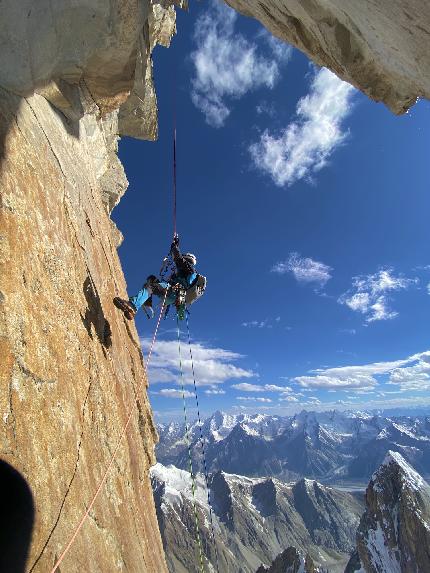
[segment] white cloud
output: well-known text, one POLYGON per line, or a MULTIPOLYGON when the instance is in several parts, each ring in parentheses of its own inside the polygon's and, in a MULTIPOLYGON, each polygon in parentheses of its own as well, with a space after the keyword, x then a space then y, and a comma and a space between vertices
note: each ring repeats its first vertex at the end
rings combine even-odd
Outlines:
POLYGON ((247 383, 241 383, 232 385, 234 389, 246 392, 274 392, 287 393, 292 391, 292 388, 287 386, 281 386, 270 384, 259 385, 247 383))
POLYGON ((212 395, 222 395, 226 393, 224 390, 220 389, 211 389, 207 390, 204 390, 205 394, 212 395))
POLYGON ((274 36, 264 28, 262 28, 259 35, 261 37, 266 41, 272 52, 276 60, 280 62, 287 62, 292 58, 293 49, 290 45, 280 40, 274 36))
POLYGON ((296 109, 297 118, 292 122, 278 135, 272 135, 266 129, 261 136, 260 140, 249 147, 250 154, 257 168, 271 176, 275 184, 279 186, 290 185, 303 178, 309 178, 325 166, 331 154, 345 139, 346 134, 341 130, 342 122, 351 110, 351 100, 354 90, 352 86, 342 81, 329 70, 323 68, 315 72, 309 94, 299 100, 296 109))
POLYGON ((346 366, 313 370, 309 375, 296 377, 292 379, 304 388, 320 388, 342 390, 373 390, 378 384, 377 377, 390 374, 390 383, 395 383, 403 385, 405 389, 417 389, 414 383, 420 379, 422 384, 427 380, 426 376, 430 371, 430 351, 417 354, 401 360, 385 362, 379 362, 356 366, 346 366), (417 369, 411 370, 411 366, 417 369), (417 377, 419 373, 421 378, 417 377), (412 383, 412 377, 415 382, 412 383))
POLYGON ((262 320, 254 320, 246 322, 242 322, 242 326, 244 327, 251 328, 265 328, 272 329, 274 325, 275 326, 281 321, 281 317, 279 316, 274 319, 274 320, 269 318, 262 320))
POLYGON ((250 41, 234 30, 238 14, 223 3, 216 0, 212 0, 206 10, 196 21, 194 32, 195 51, 190 54, 195 70, 195 75, 193 79, 191 96, 194 104, 205 116, 207 123, 214 127, 221 127, 230 113, 230 102, 241 97, 247 92, 263 86, 272 88, 279 76, 279 65, 288 61, 291 49, 275 40, 268 40, 272 56, 268 58, 258 53, 258 45, 250 41))
POLYGON ((295 396, 291 396, 287 395, 289 396, 284 396, 280 398, 279 397, 279 401, 295 402, 299 402, 299 399, 295 396))
POLYGON ((272 326, 267 319, 266 320, 260 321, 255 320, 247 322, 242 322, 242 326, 246 327, 255 328, 272 328, 272 326))
MULTIPOLYGON (((340 400, 318 403, 314 401, 309 402, 279 401, 270 405, 258 405, 258 411, 265 411, 272 414, 291 415, 301 411, 304 407, 319 412, 336 410, 358 410, 369 411, 369 409, 375 409, 386 410, 392 408, 405 408, 430 407, 430 396, 423 394, 420 396, 391 395, 393 397, 385 396, 379 399, 374 398, 370 399, 367 397, 361 401, 359 400, 340 400)), ((232 407, 232 411, 246 411, 256 413, 255 406, 253 406, 251 401, 248 406, 243 404, 232 407)))
POLYGON ((379 320, 387 320, 396 317, 398 313, 389 308, 389 298, 388 293, 406 289, 417 282, 416 279, 409 279, 402 276, 395 276, 392 268, 385 268, 372 275, 353 277, 353 287, 348 291, 339 297, 338 302, 347 306, 352 310, 363 314, 367 323, 379 320))
POLYGON ((279 274, 292 273, 297 281, 303 283, 316 283, 320 286, 324 286, 332 276, 330 273, 333 269, 325 264, 308 257, 301 257, 299 253, 295 252, 292 252, 286 261, 277 263, 272 267, 271 271, 279 274))
POLYGON ((245 401, 249 401, 267 403, 271 403, 272 401, 271 399, 262 397, 251 397, 239 396, 238 398, 237 396, 237 400, 245 401))
MULTIPOLYGON (((153 392, 154 394, 158 394, 165 397, 170 398, 182 399, 183 395, 182 390, 178 389, 163 389, 157 392, 153 392)), ((188 391, 184 391, 185 398, 189 398, 194 396, 194 394, 193 393, 188 391)))
POLYGON ((430 281, 427 285, 427 291, 430 296, 430 281))
POLYGON ((287 393, 292 391, 292 388, 288 386, 281 386, 270 384, 266 384, 265 383, 264 388, 266 391, 287 393))
MULTIPOLYGON (((255 372, 236 366, 234 362, 244 357, 237 353, 220 348, 212 348, 195 341, 192 345, 193 360, 197 386, 221 384, 228 380, 255 377, 255 372)), ((149 371, 149 379, 151 383, 160 383, 173 382, 180 383, 178 345, 177 341, 168 341, 158 340, 152 353, 149 371)), ((193 384, 188 344, 183 344, 182 349, 182 361, 184 376, 184 384, 193 384)), ((140 341, 144 352, 148 350, 150 343, 149 338, 140 341)))
POLYGON ((430 390, 430 351, 420 355, 417 363, 408 367, 395 369, 390 375, 389 384, 398 385, 402 392, 407 391, 426 391, 430 390))

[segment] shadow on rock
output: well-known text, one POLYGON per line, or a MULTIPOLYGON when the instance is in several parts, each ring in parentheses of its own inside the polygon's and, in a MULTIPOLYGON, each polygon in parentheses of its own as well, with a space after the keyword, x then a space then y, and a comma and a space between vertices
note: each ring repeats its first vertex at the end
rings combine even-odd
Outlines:
POLYGON ((88 276, 83 283, 83 292, 88 305, 84 315, 81 314, 82 321, 90 337, 93 338, 92 325, 99 341, 105 348, 110 348, 112 344, 112 331, 109 323, 105 318, 99 296, 90 278, 88 276))
MULTIPOLYGON (((84 110, 80 101, 81 93, 78 87, 70 85, 63 81, 59 81, 58 83, 62 91, 58 90, 64 96, 61 102, 65 102, 63 110, 56 106, 53 102, 49 100, 50 94, 35 90, 46 99, 54 114, 61 120, 64 130, 74 137, 79 138, 80 131, 79 121, 84 114, 84 110)), ((8 91, 0 86, 0 168, 4 162, 8 153, 7 140, 10 128, 14 123, 20 129, 19 123, 17 118, 21 105, 26 105, 26 101, 25 97, 8 91)), ((37 121, 35 117, 34 122, 34 129, 37 129, 37 121)), ((27 95, 31 96, 32 92, 27 95)))
POLYGON ((9 130, 10 124, 14 121, 20 105, 21 98, 15 94, 11 94, 0 87, 0 168, 6 156, 6 140, 9 130))
POLYGON ((0 506, 1 510, 0 533, 0 572, 20 573, 25 571, 32 535, 35 511, 32 493, 26 481, 20 473, 3 460, 0 460, 0 506))

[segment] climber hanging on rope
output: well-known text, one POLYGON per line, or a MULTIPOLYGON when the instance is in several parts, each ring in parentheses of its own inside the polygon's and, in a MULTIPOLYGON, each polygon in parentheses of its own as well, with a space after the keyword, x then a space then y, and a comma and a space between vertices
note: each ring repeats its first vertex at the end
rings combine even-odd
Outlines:
POLYGON ((206 287, 206 278, 196 272, 195 266, 197 261, 195 255, 191 253, 180 254, 179 245, 179 237, 175 233, 168 257, 165 258, 160 274, 160 279, 154 275, 150 275, 140 291, 134 296, 127 300, 116 297, 114 301, 115 306, 120 309, 128 320, 133 320, 138 310, 142 307, 150 319, 154 316, 152 295, 156 295, 163 301, 167 311, 170 305, 175 305, 180 319, 184 319, 186 307, 202 296, 206 287), (169 268, 169 263, 173 271, 170 277, 166 279, 164 275, 169 268))

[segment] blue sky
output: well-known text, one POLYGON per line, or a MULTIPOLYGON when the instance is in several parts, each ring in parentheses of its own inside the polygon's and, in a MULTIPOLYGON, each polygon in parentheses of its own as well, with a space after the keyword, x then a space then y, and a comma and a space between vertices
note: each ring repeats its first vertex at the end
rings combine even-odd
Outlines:
MULTIPOLYGON (((157 47, 154 53, 154 73, 159 105, 159 139, 156 143, 122 139, 119 152, 131 186, 112 215, 125 237, 119 251, 131 296, 150 273, 157 272, 170 244, 172 231, 172 130, 174 100, 177 111, 178 152, 178 226, 182 249, 196 253, 200 272, 208 277, 207 294, 191 308, 190 323, 202 411, 209 413, 217 409, 288 414, 306 408, 373 408, 430 404, 430 346, 428 320, 430 307, 429 138, 430 104, 420 100, 407 115, 397 117, 323 69, 316 69, 302 53, 272 39, 257 22, 249 20, 214 2, 194 3, 188 13, 178 12, 178 33, 169 49, 157 47)), ((182 410, 179 387, 176 333, 173 313, 162 325, 150 372, 150 398, 157 415, 165 419, 178 416, 182 410)), ((156 323, 138 314, 136 323, 145 349, 156 323)), ((192 382, 185 359, 185 383, 192 382)))

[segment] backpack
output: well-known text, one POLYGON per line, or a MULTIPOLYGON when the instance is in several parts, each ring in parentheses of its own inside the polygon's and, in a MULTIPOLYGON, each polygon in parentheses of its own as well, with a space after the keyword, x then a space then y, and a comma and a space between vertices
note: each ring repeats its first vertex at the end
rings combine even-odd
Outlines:
POLYGON ((198 274, 192 285, 186 290, 186 294, 185 301, 187 305, 190 305, 203 295, 205 291, 207 283, 207 280, 205 276, 198 274))

